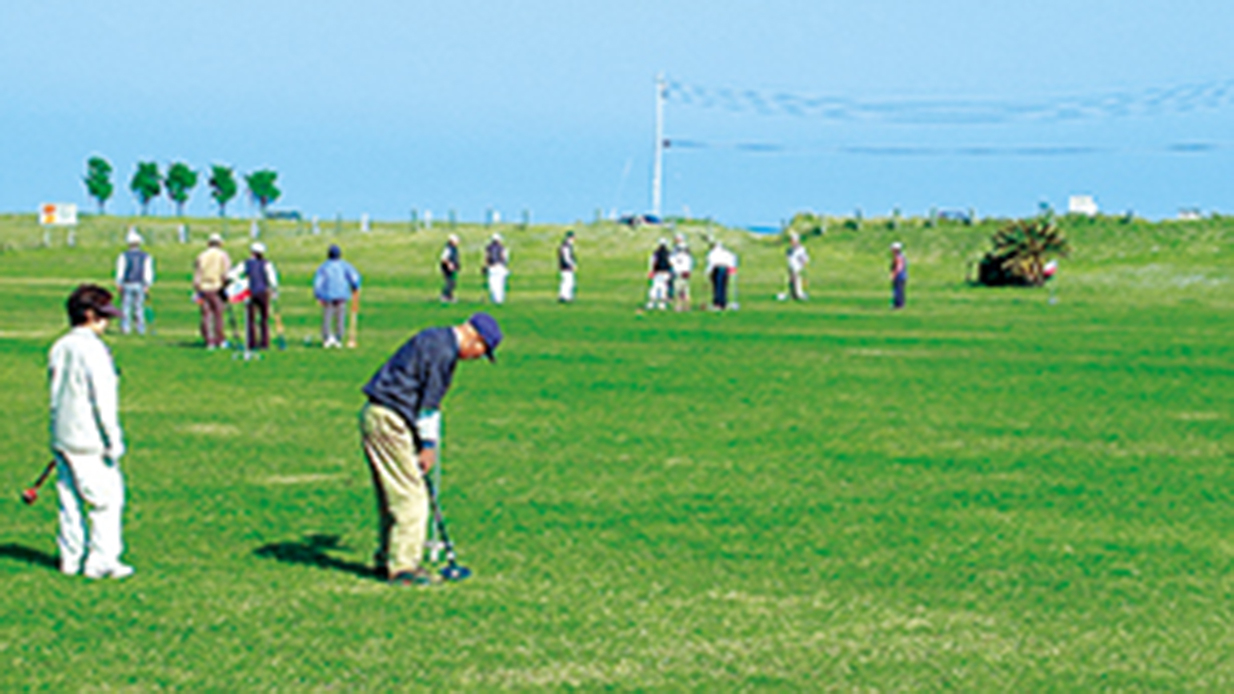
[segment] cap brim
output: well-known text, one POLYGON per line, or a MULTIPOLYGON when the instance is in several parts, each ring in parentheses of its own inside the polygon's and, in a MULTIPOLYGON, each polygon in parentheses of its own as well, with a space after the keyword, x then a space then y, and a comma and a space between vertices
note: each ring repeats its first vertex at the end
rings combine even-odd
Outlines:
POLYGON ((113 318, 118 318, 123 316, 122 311, 112 304, 108 304, 101 307, 96 307, 94 310, 98 316, 113 318))

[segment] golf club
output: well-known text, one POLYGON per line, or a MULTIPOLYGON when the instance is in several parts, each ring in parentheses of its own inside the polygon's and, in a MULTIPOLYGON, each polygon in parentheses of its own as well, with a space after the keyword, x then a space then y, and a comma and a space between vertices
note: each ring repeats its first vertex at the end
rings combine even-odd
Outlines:
POLYGON ((350 306, 349 327, 346 345, 349 348, 356 348, 358 340, 358 320, 360 308, 360 295, 359 290, 353 291, 350 306))
POLYGON ((272 299, 271 304, 271 308, 275 324, 275 328, 276 336, 275 343, 279 351, 285 351, 287 347, 285 332, 278 301, 277 299, 272 299))
POLYGON ((30 488, 24 490, 21 495, 23 502, 27 505, 31 505, 38 499, 38 490, 44 483, 56 465, 55 459, 52 459, 45 467, 34 483, 30 488))
POLYGON ((226 300, 226 309, 228 322, 231 334, 231 346, 233 350, 239 350, 242 346, 242 340, 234 310, 234 304, 228 297, 226 300))
POLYGON ((157 329, 155 325, 155 312, 150 300, 148 292, 147 294, 143 308, 144 320, 147 330, 150 335, 157 335, 157 329))
POLYGON ((427 489, 436 526, 445 548, 447 565, 440 571, 443 579, 449 581, 460 581, 469 578, 472 573, 470 569, 458 564, 456 554, 446 529, 444 518, 437 498, 436 489, 429 474, 423 477, 427 489))

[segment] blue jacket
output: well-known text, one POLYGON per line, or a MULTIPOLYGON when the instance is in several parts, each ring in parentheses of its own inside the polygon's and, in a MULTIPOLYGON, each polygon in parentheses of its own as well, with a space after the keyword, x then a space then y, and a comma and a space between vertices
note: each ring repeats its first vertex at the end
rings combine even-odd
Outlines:
POLYGON ((331 301, 346 300, 350 298, 353 292, 359 289, 361 285, 361 277, 357 270, 345 260, 340 259, 326 260, 316 271, 313 284, 314 294, 319 301, 331 301))
POLYGON ((439 327, 422 330, 405 343, 373 376, 363 389, 370 401, 393 410, 402 416, 411 430, 418 449, 420 441, 415 424, 420 412, 438 410, 445 395, 450 386, 459 356, 457 339, 453 327, 439 327))

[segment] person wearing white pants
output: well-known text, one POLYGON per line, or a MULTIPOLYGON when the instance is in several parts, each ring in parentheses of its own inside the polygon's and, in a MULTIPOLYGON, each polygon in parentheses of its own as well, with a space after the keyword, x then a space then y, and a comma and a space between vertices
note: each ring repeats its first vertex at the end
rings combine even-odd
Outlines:
POLYGON ((502 236, 498 233, 493 233, 491 241, 485 250, 485 263, 484 268, 491 300, 496 304, 500 305, 504 303, 506 292, 506 284, 509 273, 509 251, 503 242, 502 236))
POLYGON ((91 579, 123 578, 133 574, 133 568, 122 563, 122 515, 125 494, 123 477, 118 464, 126 449, 118 417, 118 377, 110 354, 101 337, 111 319, 122 314, 112 303, 112 293, 95 285, 80 285, 69 297, 67 307, 72 329, 52 346, 49 357, 51 447, 56 461, 59 508, 58 542, 61 572, 72 575, 80 573, 91 579))
POLYGON ((577 264, 574 252, 574 234, 573 230, 568 230, 565 235, 558 249, 558 262, 560 277, 558 301, 562 303, 570 303, 574 301, 577 264))
POLYGON ((666 238, 661 238, 651 256, 649 262, 649 278, 651 282, 648 294, 647 309, 666 309, 669 296, 669 289, 673 274, 671 255, 666 238))

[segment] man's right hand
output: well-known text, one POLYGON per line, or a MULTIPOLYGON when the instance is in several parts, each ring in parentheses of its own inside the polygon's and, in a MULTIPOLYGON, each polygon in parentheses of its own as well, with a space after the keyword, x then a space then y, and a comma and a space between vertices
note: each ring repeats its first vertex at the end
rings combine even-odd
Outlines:
POLYGON ((437 452, 435 448, 425 448, 420 450, 418 455, 419 463, 422 473, 426 475, 430 473, 437 460, 437 452))

